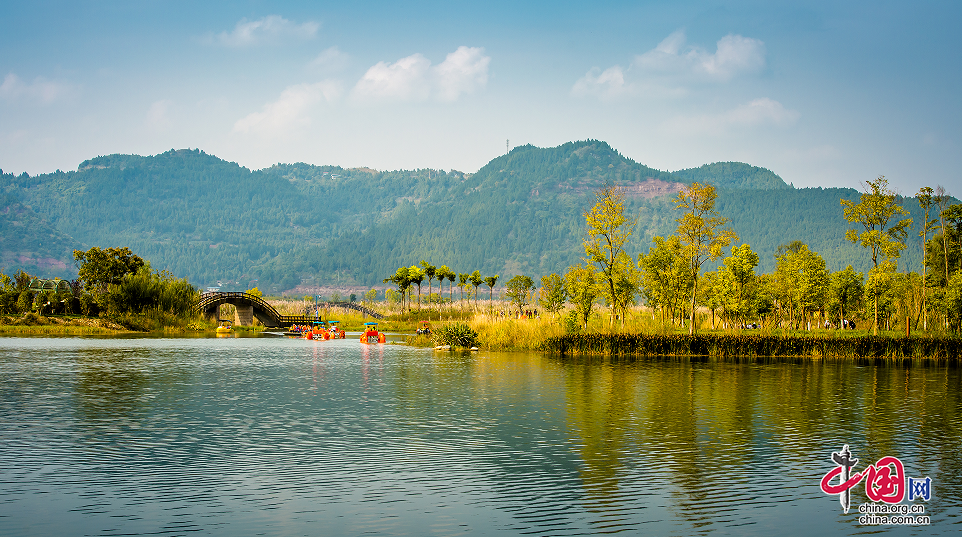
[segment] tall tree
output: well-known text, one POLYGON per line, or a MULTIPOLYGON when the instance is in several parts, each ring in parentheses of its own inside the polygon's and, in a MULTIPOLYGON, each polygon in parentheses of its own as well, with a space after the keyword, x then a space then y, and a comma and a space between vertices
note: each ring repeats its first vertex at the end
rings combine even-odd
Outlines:
POLYGON ((529 277, 524 275, 516 275, 509 280, 506 285, 505 296, 508 296, 510 302, 519 308, 519 317, 524 315, 524 307, 528 302, 528 296, 534 284, 533 280, 529 277))
POLYGON ((474 288, 475 306, 475 310, 477 310, 478 288, 484 283, 484 279, 483 279, 479 270, 475 270, 470 274, 469 279, 470 282, 474 288))
POLYGON ((421 294, 421 286, 423 282, 425 275, 424 271, 417 265, 412 265, 408 270, 409 278, 412 284, 416 284, 418 289, 418 309, 421 310, 421 304, 420 300, 421 294))
POLYGON ((853 243, 859 243, 870 250, 873 262, 873 268, 870 277, 876 285, 872 285, 873 293, 873 309, 874 313, 873 334, 878 335, 878 301, 881 284, 888 279, 883 276, 882 272, 894 272, 895 266, 889 262, 900 256, 900 252, 906 247, 904 241, 907 236, 907 228, 913 223, 910 218, 896 220, 900 216, 905 216, 909 214, 899 203, 899 196, 888 187, 888 182, 882 175, 877 180, 867 182, 867 191, 861 194, 859 203, 843 199, 839 201, 844 208, 845 219, 862 227, 862 232, 852 229, 846 230, 846 239, 853 243))
POLYGON ((650 308, 660 308, 663 323, 668 319, 674 324, 682 304, 691 287, 691 273, 682 253, 682 247, 678 237, 673 235, 666 238, 656 236, 653 240, 655 245, 648 253, 640 255, 638 264, 642 274, 642 287, 645 298, 650 308))
POLYGON ((453 286, 454 282, 458 275, 452 269, 447 269, 446 276, 449 283, 450 300, 453 305, 453 286))
POLYGON ((493 276, 489 276, 484 278, 484 282, 489 288, 489 307, 493 308, 493 288, 496 284, 499 278, 499 275, 495 275, 493 276))
POLYGON ((428 278, 429 282, 429 303, 430 301, 430 297, 433 292, 433 280, 437 274, 437 267, 434 266, 428 263, 424 260, 421 260, 420 265, 423 271, 424 275, 428 278))
POLYGON ((405 307, 404 299, 412 282, 410 276, 408 267, 401 266, 403 267, 398 268, 395 274, 383 280, 384 283, 392 283, 396 285, 401 295, 401 310, 404 311, 405 307))
POLYGON ((541 286, 538 295, 538 303, 544 310, 553 314, 557 314, 563 307, 567 299, 567 294, 562 277, 555 273, 541 277, 541 286))
POLYGON ((463 295, 465 287, 467 286, 469 282, 470 274, 466 273, 458 273, 458 287, 460 288, 461 292, 460 302, 462 311, 463 311, 463 295))
POLYGON ((934 229, 938 219, 931 219, 929 218, 934 196, 932 187, 922 187, 916 195, 917 200, 924 213, 923 228, 919 231, 922 241, 922 318, 923 330, 927 330, 927 287, 926 280, 927 272, 926 247, 928 233, 934 229))
POLYGON ((74 250, 73 255, 78 268, 78 277, 88 289, 104 292, 109 284, 120 284, 125 275, 135 273, 147 263, 127 247, 119 248, 112 247, 105 249, 94 247, 86 251, 74 250))
POLYGON ((828 308, 831 313, 838 316, 839 328, 844 328, 845 321, 851 313, 857 310, 860 306, 864 293, 863 274, 855 272, 850 264, 846 269, 831 274, 829 281, 828 296, 828 308))
POLYGON ((696 182, 679 192, 675 201, 676 209, 684 209, 683 217, 675 220, 679 223, 676 233, 679 238, 684 256, 688 260, 692 276, 691 311, 689 334, 694 334, 696 330, 696 310, 695 306, 698 278, 702 266, 706 261, 716 259, 722 255, 723 249, 737 239, 735 232, 728 227, 730 221, 715 210, 717 195, 715 188, 710 185, 702 185, 696 182))
POLYGON ((589 318, 594 305, 594 301, 598 294, 598 286, 595 280, 595 270, 590 266, 578 264, 569 268, 564 277, 565 286, 570 302, 574 305, 581 324, 587 329, 589 318))
POLYGON ((625 216, 625 203, 624 194, 618 187, 606 186, 596 193, 596 202, 592 209, 585 213, 587 237, 584 242, 586 262, 594 265, 598 268, 602 294, 611 307, 609 327, 613 327, 615 311, 628 301, 632 301, 637 285, 634 281, 634 265, 630 257, 625 253, 624 248, 631 236, 637 220, 625 216))

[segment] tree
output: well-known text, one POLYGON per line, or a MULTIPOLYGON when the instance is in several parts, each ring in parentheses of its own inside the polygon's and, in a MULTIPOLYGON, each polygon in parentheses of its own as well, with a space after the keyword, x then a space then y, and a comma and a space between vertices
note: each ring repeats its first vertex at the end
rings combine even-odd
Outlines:
POLYGON ((424 274, 429 280, 429 298, 433 291, 433 285, 432 281, 437 274, 437 267, 431 265, 424 260, 421 260, 420 264, 424 274))
POLYGON ((104 250, 94 247, 86 251, 74 250, 73 254, 78 270, 78 277, 89 290, 98 289, 101 293, 106 292, 108 285, 120 283, 125 275, 135 273, 147 263, 127 247, 119 248, 111 247, 104 250))
POLYGON ((420 299, 421 295, 421 285, 425 277, 424 271, 417 265, 413 265, 408 268, 408 273, 411 283, 417 285, 418 291, 418 308, 420 311, 421 305, 420 299))
POLYGON ((732 255, 723 259, 723 264, 716 273, 715 290, 719 294, 718 303, 724 307, 726 317, 733 317, 743 323, 754 313, 754 297, 750 296, 753 283, 756 277, 754 270, 759 260, 758 256, 747 243, 732 248, 732 255))
POLYGON ((698 278, 702 266, 706 261, 716 259, 722 255, 722 249, 738 238, 728 226, 730 221, 719 214, 715 209, 717 194, 714 187, 710 185, 702 185, 696 182, 679 192, 675 201, 676 209, 685 209, 684 215, 675 221, 679 224, 676 233, 681 243, 683 255, 688 261, 692 276, 691 303, 691 312, 689 334, 694 334, 696 330, 695 321, 695 306, 698 278))
POLYGON ((640 255, 638 265, 641 271, 642 291, 646 301, 651 308, 660 308, 663 323, 667 317, 674 324, 676 314, 691 287, 691 273, 682 253, 680 239, 675 235, 664 238, 656 236, 653 240, 655 245, 648 253, 640 255))
POLYGON ((938 185, 935 191, 935 195, 932 201, 939 207, 939 217, 944 260, 945 278, 946 286, 949 282, 949 270, 948 247, 948 231, 945 225, 945 212, 948 205, 949 197, 942 186, 938 185))
POLYGON ((446 276, 449 282, 449 289, 451 302, 453 303, 453 285, 455 280, 458 275, 452 270, 448 269, 446 273, 446 276))
POLYGON ((596 203, 591 210, 584 213, 588 236, 584 242, 585 254, 587 263, 596 265, 599 269, 602 295, 611 306, 610 324, 613 328, 615 311, 629 302, 633 303, 634 292, 637 288, 633 275, 634 264, 624 250, 636 224, 636 220, 625 217, 625 207, 624 194, 618 187, 606 186, 596 193, 596 203))
POLYGON ((922 316, 923 330, 927 330, 927 292, 926 285, 927 265, 925 252, 928 240, 927 236, 929 232, 933 230, 938 219, 929 219, 930 212, 933 202, 933 189, 930 187, 922 187, 916 195, 916 197, 924 214, 923 226, 919 233, 922 239, 922 284, 923 288, 922 293, 922 316))
POLYGON ((458 286, 461 291, 461 295, 460 299, 462 312, 463 310, 463 295, 465 287, 468 285, 470 274, 466 273, 458 273, 458 286))
POLYGON ((263 294, 259 289, 258 287, 254 287, 254 288, 246 290, 245 293, 259 298, 263 296, 263 294))
POLYGON ((564 277, 565 287, 570 301, 574 306, 582 325, 587 329, 587 325, 598 291, 594 269, 590 266, 578 264, 569 268, 564 277))
POLYGON ((553 314, 557 314, 563 307, 567 299, 567 294, 562 277, 555 273, 541 277, 541 287, 538 294, 538 303, 544 310, 553 314))
POLYGON ((533 281, 530 277, 523 275, 516 275, 509 280, 506 285, 505 296, 508 296, 510 302, 519 308, 519 316, 524 315, 524 307, 528 302, 528 295, 534 285, 533 281))
POLYGON ((862 226, 862 232, 852 229, 846 230, 846 239, 853 243, 859 243, 865 248, 869 248, 872 256, 873 268, 870 278, 873 285, 873 308, 874 312, 873 335, 878 335, 878 305, 879 287, 887 278, 882 277, 882 272, 894 271, 895 266, 887 261, 900 257, 900 251, 906 248, 904 241, 907 235, 906 229, 912 224, 912 220, 908 218, 892 222, 896 217, 910 214, 899 204, 898 196, 889 189, 887 180, 882 175, 875 181, 867 181, 868 190, 861 195, 859 204, 843 199, 839 201, 844 208, 844 217, 848 221, 862 226), (879 269, 881 263, 883 271, 879 269))
POLYGON ((400 294, 401 307, 402 313, 404 310, 404 298, 406 295, 408 289, 412 283, 408 267, 401 266, 391 277, 384 279, 384 283, 392 283, 396 285, 400 294))
POLYGON ((796 329, 808 320, 808 314, 822 309, 828 284, 828 275, 825 262, 817 253, 809 250, 806 244, 794 240, 787 248, 778 248, 782 254, 776 256, 776 295, 780 300, 782 308, 788 310, 790 324, 796 329))
POLYGON ((855 272, 850 264, 846 269, 831 274, 829 279, 828 296, 828 311, 838 319, 840 328, 844 328, 844 321, 849 315, 860 307, 864 293, 863 274, 855 272))
MULTIPOLYGON (((446 265, 443 265, 437 269, 436 277, 439 279, 439 295, 443 296, 443 281, 451 275, 450 282, 453 282, 455 277, 456 277, 446 265)), ((453 301, 453 293, 451 297, 453 301)))
POLYGON ((484 278, 484 282, 489 288, 489 306, 493 306, 493 288, 496 284, 498 279, 499 279, 499 275, 495 275, 493 276, 489 276, 484 278))
POLYGON ((479 270, 475 270, 470 274, 469 279, 470 282, 474 288, 475 306, 476 311, 477 309, 478 289, 484 282, 479 270))

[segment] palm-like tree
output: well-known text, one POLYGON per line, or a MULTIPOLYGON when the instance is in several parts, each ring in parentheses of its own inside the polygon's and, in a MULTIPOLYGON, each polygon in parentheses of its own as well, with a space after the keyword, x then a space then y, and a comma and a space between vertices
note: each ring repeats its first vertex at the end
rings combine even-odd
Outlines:
POLYGON ((401 298, 402 302, 401 307, 402 313, 404 310, 404 298, 406 293, 412 282, 410 278, 409 269, 406 267, 400 267, 395 274, 390 277, 383 280, 384 283, 392 283, 396 285, 401 293, 401 298))
POLYGON ((489 288, 489 307, 493 309, 493 288, 496 284, 499 277, 499 275, 495 275, 493 276, 489 276, 484 278, 484 282, 489 288))
POLYGON ((421 260, 420 265, 425 275, 429 281, 429 303, 430 301, 430 297, 433 292, 433 280, 438 272, 437 267, 431 265, 424 260, 421 260))
POLYGON ((420 299, 421 291, 421 285, 425 276, 424 272, 421 269, 418 265, 414 265, 408 268, 408 272, 411 283, 416 284, 418 288, 418 308, 420 311, 421 305, 420 299))
POLYGON ((453 290, 454 282, 457 277, 457 273, 449 269, 447 272, 446 276, 449 282, 449 286, 450 300, 453 305, 453 290))
POLYGON ((467 285, 471 274, 465 273, 459 273, 458 276, 459 281, 458 286, 461 290, 461 308, 463 312, 463 295, 464 289, 467 285))
POLYGON ((478 290, 479 286, 483 284, 484 280, 481 275, 479 270, 475 270, 469 275, 470 283, 474 286, 475 304, 475 309, 477 309, 477 300, 478 290))

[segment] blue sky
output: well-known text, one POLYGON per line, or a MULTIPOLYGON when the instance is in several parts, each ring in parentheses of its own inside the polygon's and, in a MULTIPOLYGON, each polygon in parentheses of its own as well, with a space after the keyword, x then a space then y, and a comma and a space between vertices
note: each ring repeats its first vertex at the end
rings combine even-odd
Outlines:
POLYGON ((0 7, 0 169, 16 173, 75 169, 83 159, 110 153, 155 154, 173 148, 196 148, 254 169, 283 161, 382 169, 441 168, 472 172, 505 151, 505 144, 548 146, 589 138, 605 140, 626 156, 657 169, 675 170, 718 161, 741 161, 769 168, 797 186, 854 186, 883 174, 904 195, 913 195, 920 186, 940 184, 962 196, 962 91, 962 4, 955 2, 412 2, 133 2, 3 2, 0 7))

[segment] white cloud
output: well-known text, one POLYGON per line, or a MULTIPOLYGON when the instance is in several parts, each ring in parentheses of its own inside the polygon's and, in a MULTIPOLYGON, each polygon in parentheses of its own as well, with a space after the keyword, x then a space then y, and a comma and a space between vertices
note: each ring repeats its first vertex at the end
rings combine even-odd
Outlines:
POLYGON ((173 104, 171 100, 158 100, 151 104, 145 116, 145 126, 152 130, 165 130, 171 126, 170 110, 173 104))
POLYGON ((462 93, 471 94, 478 88, 483 88, 487 83, 490 57, 484 55, 483 48, 460 46, 455 52, 449 53, 444 61, 433 69, 436 94, 438 99, 444 101, 456 101, 462 93))
POLYGON ((799 116, 797 111, 786 109, 780 102, 767 98, 759 98, 730 110, 719 114, 711 114, 695 116, 679 117, 669 121, 665 125, 666 130, 678 134, 709 134, 714 135, 723 134, 735 128, 746 128, 764 126, 787 126, 795 123, 799 116))
POLYGON ((441 101, 449 102, 457 100, 462 94, 469 94, 485 86, 487 82, 490 57, 484 55, 484 49, 480 48, 461 46, 455 51, 447 55, 445 61, 433 67, 430 61, 419 53, 403 58, 392 64, 380 62, 369 68, 352 90, 352 95, 356 100, 367 101, 424 101, 432 98, 441 101))
POLYGON ((349 62, 349 56, 337 47, 333 46, 323 51, 309 63, 309 68, 325 71, 337 71, 343 69, 349 62))
POLYGON ((14 73, 8 73, 0 86, 0 98, 11 102, 23 99, 38 102, 42 104, 50 104, 67 96, 72 88, 66 84, 50 81, 40 77, 35 78, 32 83, 27 84, 14 73))
POLYGON ((654 49, 636 57, 631 66, 646 74, 660 74, 691 75, 717 81, 727 81, 739 74, 756 72, 765 67, 765 46, 762 41, 733 34, 726 35, 716 43, 716 52, 710 53, 698 47, 685 47, 686 38, 683 31, 677 31, 666 38, 654 49))
POLYGON ((683 95, 688 92, 686 86, 695 83, 726 82, 739 75, 759 72, 765 65, 765 45, 761 40, 730 34, 717 41, 714 54, 695 46, 687 47, 685 33, 680 30, 668 36, 655 48, 635 57, 626 70, 619 65, 602 70, 595 66, 576 82, 570 92, 575 96, 592 96, 608 99, 629 95, 642 95, 664 97, 683 95))
POLYGON ((271 15, 251 22, 244 18, 236 24, 234 30, 230 32, 222 32, 216 36, 217 42, 227 47, 243 47, 275 42, 289 38, 300 39, 310 39, 316 36, 319 26, 316 22, 308 22, 297 24, 278 15, 271 15))
POLYGON ((261 112, 254 112, 234 123, 234 131, 247 134, 279 135, 291 130, 311 124, 310 111, 315 105, 322 101, 330 102, 337 99, 341 93, 339 82, 326 81, 313 84, 301 84, 290 86, 284 90, 276 101, 266 104, 261 112))
POLYGON ((624 70, 617 65, 602 71, 595 66, 576 82, 571 91, 573 95, 578 96, 594 95, 605 99, 617 97, 632 92, 634 88, 626 84, 624 70))

